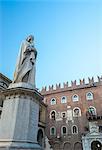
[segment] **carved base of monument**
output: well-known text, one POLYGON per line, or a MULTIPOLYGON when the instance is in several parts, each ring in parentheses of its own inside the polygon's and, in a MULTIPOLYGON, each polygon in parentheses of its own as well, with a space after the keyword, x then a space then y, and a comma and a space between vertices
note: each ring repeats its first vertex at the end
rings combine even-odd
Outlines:
POLYGON ((25 141, 26 142, 21 141, 23 142, 20 141, 20 142, 15 141, 13 142, 14 141, 10 142, 11 141, 6 142, 2 141, 4 142, 1 142, 0 146, 0 150, 42 150, 42 148, 36 143, 29 143, 25 141), (2 145, 2 146, 1 147, 1 145, 2 145))
POLYGON ((37 140, 38 123, 39 113, 39 101, 43 100, 42 99, 42 96, 36 90, 32 89, 31 90, 27 84, 26 83, 26 89, 24 84, 24 86, 19 84, 18 88, 16 83, 16 86, 13 86, 13 87, 6 90, 6 92, 4 92, 5 97, 3 109, 1 117, 0 128, 0 150, 41 150, 42 148, 38 145, 37 140))

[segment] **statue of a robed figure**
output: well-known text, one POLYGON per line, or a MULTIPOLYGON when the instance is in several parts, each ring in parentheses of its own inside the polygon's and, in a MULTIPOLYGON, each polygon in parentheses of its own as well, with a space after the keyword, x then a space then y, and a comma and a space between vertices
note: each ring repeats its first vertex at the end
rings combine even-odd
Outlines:
POLYGON ((31 84, 33 84, 35 87, 35 73, 36 69, 35 65, 37 56, 37 52, 34 46, 34 38, 31 34, 30 36, 28 36, 24 42, 23 41, 20 49, 20 52, 16 66, 16 68, 14 74, 13 83, 24 82, 31 84))
POLYGON ((4 98, 5 98, 4 101, 2 113, 0 120, 0 150, 42 150, 42 147, 38 144, 37 139, 38 130, 39 112, 39 107, 40 103, 43 99, 43 97, 38 91, 35 86, 35 74, 36 64, 37 52, 34 46, 34 38, 31 34, 30 36, 28 36, 24 42, 22 42, 19 55, 14 74, 14 77, 12 82, 6 90, 2 93, 4 98))

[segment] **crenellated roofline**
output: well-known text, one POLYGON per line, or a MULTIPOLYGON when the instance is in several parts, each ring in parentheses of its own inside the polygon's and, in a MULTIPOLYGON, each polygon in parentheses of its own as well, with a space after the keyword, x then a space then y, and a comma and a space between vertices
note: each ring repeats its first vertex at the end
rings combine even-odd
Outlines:
POLYGON ((102 85, 102 75, 101 77, 97 76, 97 81, 98 82, 94 81, 94 77, 90 78, 88 76, 88 83, 85 82, 85 78, 81 79, 79 79, 79 83, 78 85, 76 80, 72 81, 71 80, 71 84, 70 86, 68 82, 64 82, 62 86, 61 83, 55 85, 51 85, 50 87, 50 84, 47 88, 47 86, 43 87, 42 88, 40 92, 43 94, 45 94, 45 95, 53 92, 57 92, 69 90, 72 90, 77 89, 75 90, 85 88, 95 87, 99 85, 102 85))

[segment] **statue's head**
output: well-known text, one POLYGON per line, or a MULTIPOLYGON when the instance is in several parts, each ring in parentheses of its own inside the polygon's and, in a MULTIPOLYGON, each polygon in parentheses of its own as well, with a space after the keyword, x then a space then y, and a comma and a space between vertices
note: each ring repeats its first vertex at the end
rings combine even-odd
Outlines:
POLYGON ((31 44, 34 40, 34 36, 33 35, 29 35, 26 39, 26 41, 30 42, 31 44))

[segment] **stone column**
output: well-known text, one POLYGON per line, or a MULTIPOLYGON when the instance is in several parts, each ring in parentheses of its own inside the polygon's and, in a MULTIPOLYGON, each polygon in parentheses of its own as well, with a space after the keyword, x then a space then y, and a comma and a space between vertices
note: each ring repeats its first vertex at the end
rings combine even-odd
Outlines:
POLYGON ((34 89, 28 88, 26 87, 30 87, 26 84, 20 83, 18 87, 17 84, 13 84, 13 86, 12 86, 4 92, 5 97, 2 115, 1 114, 0 127, 0 150, 41 150, 41 147, 38 145, 37 140, 38 125, 39 111, 39 103, 42 99, 43 98, 38 91, 34 89))

